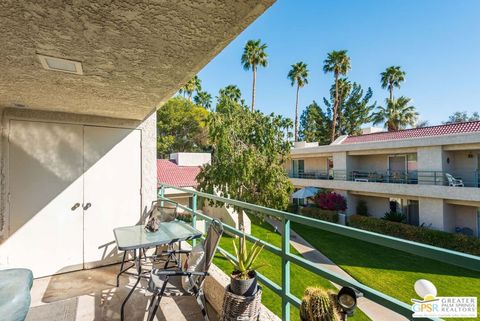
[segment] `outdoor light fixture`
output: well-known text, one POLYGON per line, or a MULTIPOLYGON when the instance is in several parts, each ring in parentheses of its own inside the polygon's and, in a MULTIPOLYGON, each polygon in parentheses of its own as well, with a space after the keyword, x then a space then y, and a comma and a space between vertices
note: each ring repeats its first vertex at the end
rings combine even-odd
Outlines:
POLYGON ((83 71, 81 62, 48 56, 37 54, 39 60, 43 67, 48 70, 57 71, 82 75, 83 71))
POLYGON ((340 307, 341 307, 344 320, 347 320, 347 316, 349 316, 353 315, 353 313, 357 305, 357 298, 362 296, 362 293, 361 293, 354 289, 350 287, 342 287, 338 293, 337 296, 337 302, 340 307))

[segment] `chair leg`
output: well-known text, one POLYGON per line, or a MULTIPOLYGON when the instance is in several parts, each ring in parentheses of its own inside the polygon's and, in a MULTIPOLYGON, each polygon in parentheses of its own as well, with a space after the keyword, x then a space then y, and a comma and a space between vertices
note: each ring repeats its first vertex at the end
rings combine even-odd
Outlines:
POLYGON ((168 277, 167 277, 163 284, 161 289, 160 292, 155 293, 150 302, 148 310, 149 311, 147 321, 153 321, 154 318, 159 306, 161 299, 162 298, 166 288, 166 286, 168 282, 168 277))
POLYGON ((203 291, 195 291, 194 295, 195 295, 197 302, 199 305, 201 309, 203 317, 205 321, 209 321, 209 319, 207 311, 207 307, 205 297, 203 293, 203 291))
POLYGON ((153 321, 159 306, 160 300, 161 298, 159 294, 155 294, 152 298, 150 302, 148 310, 148 314, 147 321, 153 321))

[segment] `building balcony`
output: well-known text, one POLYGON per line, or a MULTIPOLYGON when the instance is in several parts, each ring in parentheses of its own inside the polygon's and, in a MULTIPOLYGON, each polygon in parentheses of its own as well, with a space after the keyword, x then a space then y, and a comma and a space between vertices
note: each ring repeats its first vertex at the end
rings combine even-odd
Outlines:
POLYGON ((410 184, 429 185, 459 187, 480 187, 480 171, 453 170, 451 171, 395 171, 357 170, 347 171, 343 170, 321 171, 310 170, 312 171, 294 172, 290 171, 288 174, 289 178, 302 179, 334 180, 345 181, 380 183, 401 184, 410 184))

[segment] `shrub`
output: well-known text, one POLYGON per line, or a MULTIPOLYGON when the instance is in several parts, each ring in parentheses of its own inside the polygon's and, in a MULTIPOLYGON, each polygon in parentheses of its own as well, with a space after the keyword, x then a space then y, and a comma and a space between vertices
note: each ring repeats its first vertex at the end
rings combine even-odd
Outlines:
POLYGON ((334 192, 321 192, 315 196, 315 201, 319 208, 326 210, 339 211, 345 211, 347 208, 347 206, 345 198, 341 195, 334 192))
POLYGON ((313 218, 331 222, 336 223, 338 222, 338 214, 336 211, 326 210, 315 207, 303 207, 301 208, 300 209, 300 214, 313 218))
POLYGON ((404 239, 462 252, 480 256, 480 239, 464 235, 451 233, 429 229, 424 227, 419 227, 385 220, 376 218, 357 215, 351 215, 348 220, 348 224, 353 227, 404 239))
POLYGON ((404 214, 396 212, 397 211, 389 211, 391 212, 386 212, 383 218, 383 219, 388 221, 401 223, 405 223, 407 218, 406 217, 404 214))
POLYGON ((356 207, 356 213, 359 215, 365 216, 369 216, 367 204, 364 200, 359 200, 356 207))
POLYGON ((290 203, 292 204, 288 204, 286 211, 294 214, 297 214, 299 209, 299 205, 297 204, 290 203))

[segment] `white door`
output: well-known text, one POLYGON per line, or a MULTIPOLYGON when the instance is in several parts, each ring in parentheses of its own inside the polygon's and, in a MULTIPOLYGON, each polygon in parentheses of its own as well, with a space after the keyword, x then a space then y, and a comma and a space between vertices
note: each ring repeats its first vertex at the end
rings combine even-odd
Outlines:
POLYGON ((89 268, 118 261, 119 257, 116 249, 113 231, 115 227, 134 225, 140 222, 141 214, 141 197, 140 193, 141 181, 141 151, 140 147, 141 139, 140 130, 84 126, 84 197, 83 201, 84 209, 84 256, 85 268, 89 268))
POLYGON ((36 277, 79 269, 83 268, 83 212, 81 207, 83 192, 83 180, 82 176, 83 166, 83 127, 79 125, 49 123, 11 120, 10 124, 9 145, 9 237, 0 247, 0 264, 7 267, 23 267, 31 269, 36 277))

